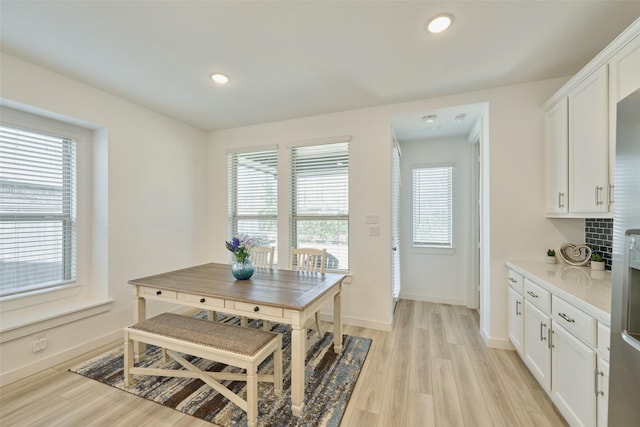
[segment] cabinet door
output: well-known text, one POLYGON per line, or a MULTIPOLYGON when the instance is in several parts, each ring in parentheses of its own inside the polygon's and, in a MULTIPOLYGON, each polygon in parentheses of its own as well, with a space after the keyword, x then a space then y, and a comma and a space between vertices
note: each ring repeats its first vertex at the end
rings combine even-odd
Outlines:
POLYGON ((554 323, 552 331, 552 388, 551 398, 565 418, 570 426, 596 427, 596 401, 595 386, 596 352, 581 342, 562 327, 554 323))
POLYGON ((602 357, 598 357, 598 370, 596 376, 596 388, 597 410, 597 427, 606 427, 608 424, 608 409, 609 387, 609 363, 605 361, 602 357))
POLYGON ((509 290, 509 338, 519 354, 522 356, 523 352, 524 324, 524 318, 523 313, 524 309, 523 304, 523 296, 510 287, 509 290))
POLYGON ((536 379, 548 393, 551 389, 551 350, 549 344, 549 330, 551 326, 551 317, 537 308, 530 302, 525 300, 524 305, 524 322, 525 326, 524 335, 524 355, 523 359, 536 379))
POLYGON ((616 54, 609 62, 610 72, 610 84, 612 100, 616 103, 631 93, 640 88, 640 35, 638 35, 616 54))
POLYGON ((573 213, 603 213, 608 212, 609 175, 608 88, 608 76, 607 67, 603 66, 579 85, 568 97, 569 125, 569 210, 573 213))
POLYGON ((546 184, 546 211, 551 214, 564 213, 568 213, 568 116, 567 99, 565 98, 552 107, 546 114, 545 119, 545 160, 546 170, 545 174, 546 184))

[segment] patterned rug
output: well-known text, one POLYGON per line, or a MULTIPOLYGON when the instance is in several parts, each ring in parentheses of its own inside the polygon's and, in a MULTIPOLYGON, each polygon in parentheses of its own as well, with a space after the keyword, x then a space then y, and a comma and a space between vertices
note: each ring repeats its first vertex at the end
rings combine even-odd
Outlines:
MULTIPOLYGON (((272 383, 259 383, 258 424, 264 426, 339 426, 371 344, 371 339, 343 335, 343 354, 333 353, 333 334, 327 331, 320 340, 314 330, 309 332, 310 341, 306 359, 305 408, 302 417, 293 417, 290 406, 290 328, 286 325, 272 323, 271 330, 283 334, 283 356, 284 364, 283 397, 274 396, 272 383)), ((123 374, 123 346, 84 362, 70 369, 71 371, 182 412, 225 427, 246 425, 246 413, 221 395, 198 379, 169 377, 135 376, 135 385, 125 389, 123 374)), ((161 350, 148 344, 144 363, 136 366, 178 369, 179 365, 173 361, 163 364, 161 360, 161 350)), ((242 372, 237 368, 187 355, 187 360, 203 370, 233 372, 242 372)), ((246 399, 246 383, 241 381, 225 381, 225 386, 246 399)), ((273 373, 272 355, 259 368, 259 373, 273 373)), ((218 314, 218 320, 239 325, 239 318, 218 314)), ((249 327, 261 328, 262 322, 258 320, 249 320, 249 327)), ((206 317, 205 312, 199 312, 196 317, 206 317)))

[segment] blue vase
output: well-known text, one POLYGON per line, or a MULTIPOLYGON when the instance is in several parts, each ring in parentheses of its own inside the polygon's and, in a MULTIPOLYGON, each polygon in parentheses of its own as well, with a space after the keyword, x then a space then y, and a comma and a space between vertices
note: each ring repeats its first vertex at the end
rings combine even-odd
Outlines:
POLYGON ((232 265, 232 273, 234 277, 238 280, 247 280, 253 275, 254 271, 254 267, 252 261, 249 259, 242 261, 234 261, 232 265))

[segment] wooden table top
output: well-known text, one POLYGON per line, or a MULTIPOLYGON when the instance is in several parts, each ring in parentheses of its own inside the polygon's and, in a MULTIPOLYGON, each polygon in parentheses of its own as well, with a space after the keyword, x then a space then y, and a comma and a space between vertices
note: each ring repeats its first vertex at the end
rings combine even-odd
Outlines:
POLYGON ((136 286, 143 286, 188 293, 210 297, 271 306, 301 311, 332 288, 340 283, 346 276, 342 274, 330 273, 309 273, 263 268, 256 268, 252 277, 247 280, 236 280, 231 274, 231 265, 227 264, 210 263, 174 271, 132 280, 127 283, 136 286))

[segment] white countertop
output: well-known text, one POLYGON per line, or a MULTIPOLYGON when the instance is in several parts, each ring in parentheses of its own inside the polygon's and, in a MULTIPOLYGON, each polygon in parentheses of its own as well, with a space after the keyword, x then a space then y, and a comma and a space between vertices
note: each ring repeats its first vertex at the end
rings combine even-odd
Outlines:
POLYGON ((591 271, 590 267, 584 267, 572 266, 564 263, 552 264, 530 261, 510 261, 505 264, 516 272, 526 277, 530 277, 533 281, 553 294, 563 299, 591 315, 604 324, 610 325, 611 298, 611 288, 612 284, 610 271, 591 271))

